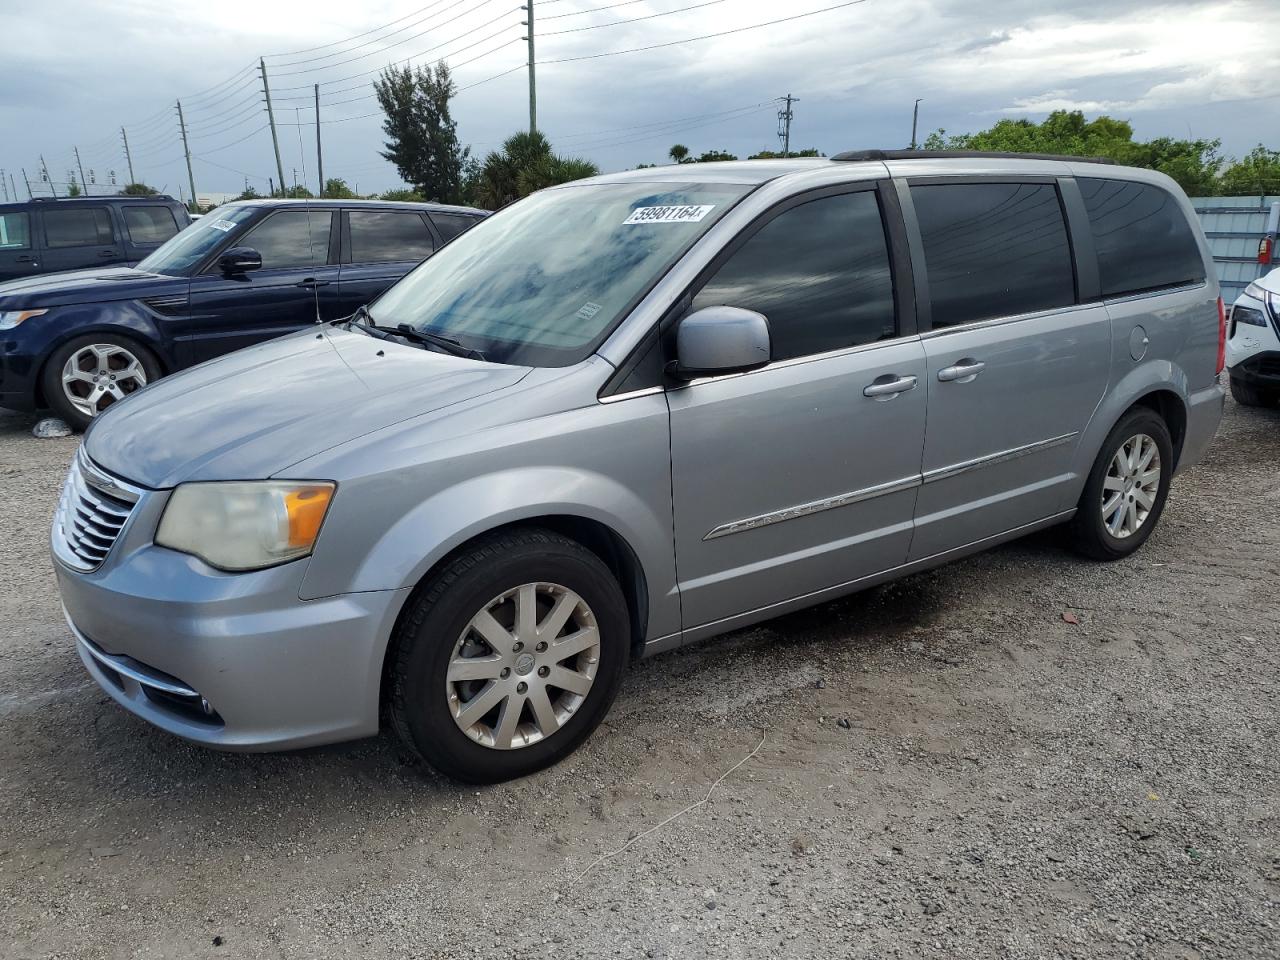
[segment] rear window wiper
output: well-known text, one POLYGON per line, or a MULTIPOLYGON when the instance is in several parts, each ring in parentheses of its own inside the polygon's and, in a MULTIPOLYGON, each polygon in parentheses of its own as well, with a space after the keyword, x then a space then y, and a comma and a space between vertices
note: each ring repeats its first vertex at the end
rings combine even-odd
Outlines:
POLYGON ((425 346, 434 347, 443 352, 471 359, 486 360, 482 351, 462 345, 459 341, 442 335, 416 329, 407 323, 402 323, 392 327, 376 324, 366 306, 362 305, 348 320, 349 325, 361 320, 364 327, 384 335, 399 336, 425 346))

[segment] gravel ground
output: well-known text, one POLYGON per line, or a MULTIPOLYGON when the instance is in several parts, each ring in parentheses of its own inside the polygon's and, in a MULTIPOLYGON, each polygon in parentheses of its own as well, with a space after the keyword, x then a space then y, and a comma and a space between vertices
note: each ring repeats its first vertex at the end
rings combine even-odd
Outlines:
POLYGON ((412 765, 391 737, 284 755, 221 755, 181 743, 133 719, 88 683, 62 623, 44 541, 59 482, 77 441, 30 439, 32 419, 0 413, 0 619, 0 958, 25 957, 1048 957, 1273 958, 1280 955, 1280 684, 1280 613, 1274 600, 1280 564, 1280 414, 1231 405, 1207 460, 1178 480, 1158 533, 1134 559, 1107 566, 1079 560, 1047 535, 634 666, 607 724, 568 762, 524 781, 479 790, 448 783, 412 765))

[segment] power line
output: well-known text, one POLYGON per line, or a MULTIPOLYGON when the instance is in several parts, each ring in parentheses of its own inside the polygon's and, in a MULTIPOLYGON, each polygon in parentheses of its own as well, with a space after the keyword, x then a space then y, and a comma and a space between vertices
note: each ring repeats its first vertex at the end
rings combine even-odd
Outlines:
POLYGON ((605 28, 659 18, 689 11, 725 2, 725 0, 707 0, 703 2, 684 7, 633 18, 586 26, 542 33, 540 36, 545 37, 605 28))
MULTIPOLYGON (((595 7, 542 17, 541 20, 549 20, 573 17, 636 4, 645 0, 621 0, 621 2, 595 7)), ((543 0, 543 5, 546 5, 546 0, 543 0)))
POLYGON ((274 59, 279 57, 290 56, 336 46, 378 32, 412 17, 437 4, 428 4, 401 17, 358 34, 339 40, 307 48, 274 54, 266 54, 265 56, 274 59))
MULTIPOLYGON (((316 57, 274 64, 274 67, 284 67, 300 65, 343 55, 370 45, 380 43, 397 34, 409 29, 430 19, 437 14, 432 13, 420 19, 381 36, 349 48, 316 57)), ((437 2, 428 6, 432 8, 438 7, 447 0, 437 0, 437 2)), ((463 0, 455 0, 454 5, 465 1, 463 0)), ((383 50, 389 48, 384 45, 383 50)), ((423 11, 429 8, 423 7, 423 11)))
POLYGON ((539 61, 539 65, 557 64, 596 59, 669 47, 743 32, 793 21, 867 2, 867 0, 847 0, 845 2, 807 12, 765 22, 668 42, 601 53, 539 61))

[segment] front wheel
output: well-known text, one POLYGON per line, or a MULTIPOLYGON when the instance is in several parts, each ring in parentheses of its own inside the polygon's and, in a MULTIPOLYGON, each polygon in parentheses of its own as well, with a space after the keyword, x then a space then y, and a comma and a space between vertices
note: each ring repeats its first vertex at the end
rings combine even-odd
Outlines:
POLYGON ((522 776, 557 762, 581 744, 602 720, 617 692, 629 652, 629 621, 626 604, 616 580, 597 556, 576 542, 547 530, 527 529, 495 534, 460 550, 417 592, 397 629, 390 668, 390 710, 393 726, 406 745, 435 768, 456 779, 476 783, 496 782, 522 776))
POLYGON ((1173 464, 1172 441, 1164 420, 1151 409, 1137 408, 1125 415, 1109 434, 1092 468, 1073 521, 1075 543, 1080 552, 1099 560, 1114 560, 1128 556, 1138 549, 1151 534, 1162 513, 1171 481, 1173 464))
POLYGON ((113 334, 93 334, 73 339, 55 350, 47 362, 42 377, 42 387, 45 400, 58 416, 75 428, 82 430, 103 410, 160 377, 162 373, 160 365, 151 351, 129 338, 113 334))

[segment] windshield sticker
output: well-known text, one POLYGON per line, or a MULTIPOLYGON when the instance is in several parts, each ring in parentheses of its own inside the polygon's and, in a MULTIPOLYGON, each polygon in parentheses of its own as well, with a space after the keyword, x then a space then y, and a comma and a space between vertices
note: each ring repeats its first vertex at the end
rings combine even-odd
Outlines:
POLYGON ((634 210, 623 224, 672 223, 699 222, 716 207, 714 205, 676 205, 674 206, 662 206, 640 207, 634 210))
POLYGON ((603 309, 602 305, 592 302, 587 302, 575 313, 575 318, 584 321, 591 319, 603 309))
POLYGON ((223 232, 227 232, 235 229, 236 225, 233 221, 220 219, 212 222, 210 225, 212 228, 223 232))

